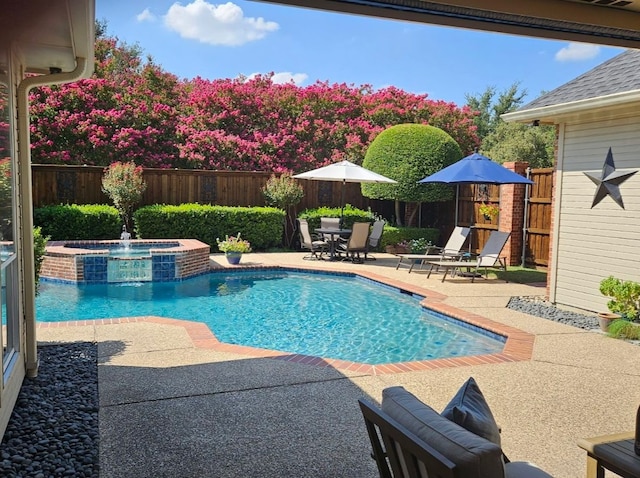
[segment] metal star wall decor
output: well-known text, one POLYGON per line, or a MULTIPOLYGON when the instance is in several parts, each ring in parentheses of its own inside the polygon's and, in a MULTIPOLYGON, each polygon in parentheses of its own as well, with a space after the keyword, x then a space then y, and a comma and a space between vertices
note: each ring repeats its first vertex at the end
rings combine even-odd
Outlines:
POLYGON ((624 206, 619 187, 619 185, 634 175, 638 171, 626 172, 616 172, 614 162, 611 146, 610 147, 603 166, 600 177, 591 173, 584 172, 597 186, 594 196, 591 208, 595 207, 602 199, 608 195, 621 207, 624 209, 624 206))

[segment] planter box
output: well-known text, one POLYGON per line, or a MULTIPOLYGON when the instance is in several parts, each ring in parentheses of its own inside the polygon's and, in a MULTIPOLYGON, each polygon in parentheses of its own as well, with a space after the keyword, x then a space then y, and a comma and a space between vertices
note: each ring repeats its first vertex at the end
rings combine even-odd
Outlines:
POLYGON ((409 249, 406 247, 395 245, 389 245, 385 247, 385 251, 388 253, 393 254, 405 254, 409 253, 409 249))

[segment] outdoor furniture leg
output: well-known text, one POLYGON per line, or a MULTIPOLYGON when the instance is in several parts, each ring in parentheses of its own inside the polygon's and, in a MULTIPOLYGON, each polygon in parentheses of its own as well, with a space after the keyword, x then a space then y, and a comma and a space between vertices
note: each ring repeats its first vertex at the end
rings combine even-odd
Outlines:
POLYGON ((603 467, 599 466, 598 460, 591 456, 587 456, 587 478, 605 478, 605 471, 603 467))

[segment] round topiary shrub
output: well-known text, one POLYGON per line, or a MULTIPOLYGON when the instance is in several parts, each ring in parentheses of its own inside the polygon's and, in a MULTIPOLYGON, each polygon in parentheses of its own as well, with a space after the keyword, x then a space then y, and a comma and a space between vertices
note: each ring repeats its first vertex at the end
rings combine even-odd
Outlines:
POLYGON ((363 196, 375 199, 395 200, 409 202, 431 202, 446 201, 453 198, 453 190, 450 186, 441 184, 418 184, 418 181, 461 159, 463 155, 458 143, 447 133, 439 128, 422 124, 401 124, 389 128, 381 132, 368 147, 363 163, 364 167, 397 181, 397 184, 362 183, 361 188, 363 196))

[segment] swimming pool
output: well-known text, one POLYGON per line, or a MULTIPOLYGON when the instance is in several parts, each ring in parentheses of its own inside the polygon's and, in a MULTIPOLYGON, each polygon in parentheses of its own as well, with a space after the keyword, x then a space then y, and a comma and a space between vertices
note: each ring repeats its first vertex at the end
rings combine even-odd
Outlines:
POLYGON ((153 315, 206 323, 220 341, 224 342, 306 355, 346 360, 374 365, 378 364, 495 353, 503 351, 504 337, 427 310, 418 304, 422 298, 357 276, 277 270, 260 271, 216 272, 176 282, 71 285, 42 281, 40 294, 36 299, 37 319, 44 322, 153 315))

